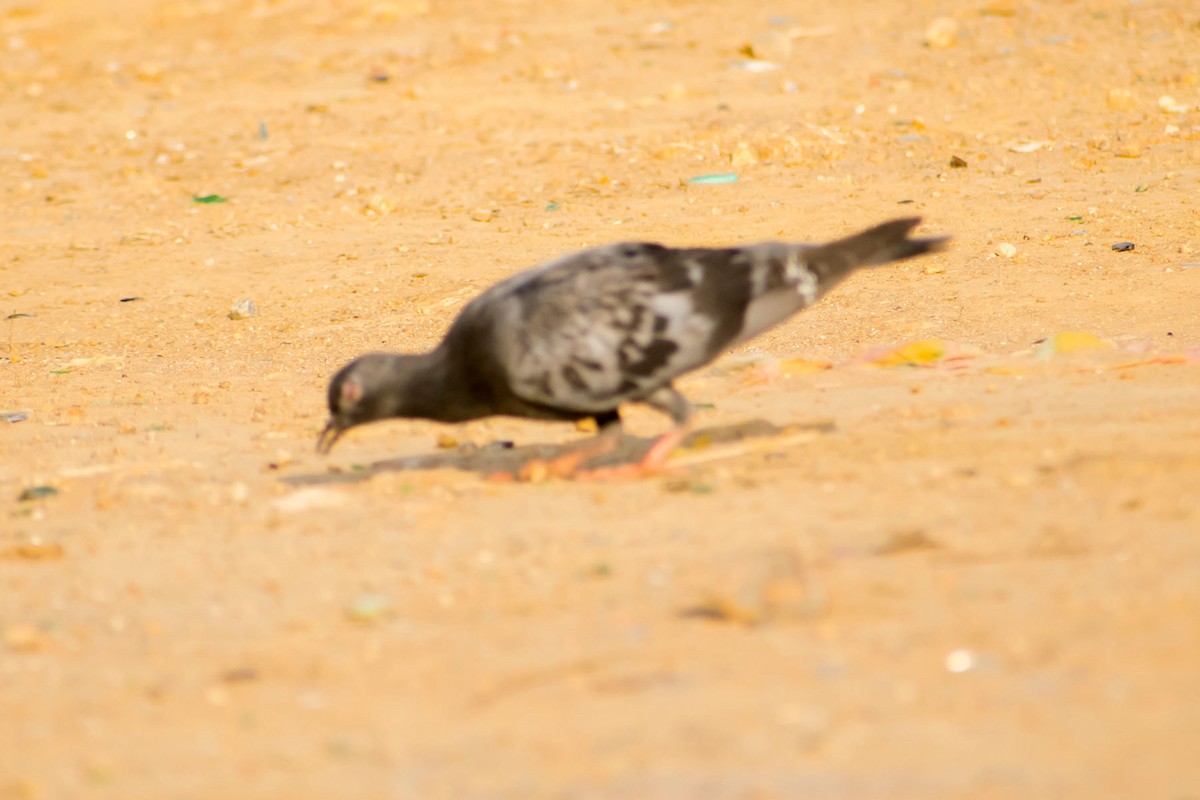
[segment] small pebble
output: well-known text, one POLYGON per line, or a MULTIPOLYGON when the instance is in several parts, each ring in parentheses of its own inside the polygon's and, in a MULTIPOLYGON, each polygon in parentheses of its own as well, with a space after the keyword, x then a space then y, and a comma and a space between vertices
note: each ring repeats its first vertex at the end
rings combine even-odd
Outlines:
POLYGON ((735 148, 730 157, 731 166, 738 169, 753 165, 759 162, 758 156, 750 146, 744 142, 740 142, 735 148))
POLYGON ((3 415, 4 419, 9 423, 18 423, 28 419, 28 414, 21 412, 16 412, 14 413, 7 413, 3 415))
POLYGON ((956 155, 950 159, 949 164, 950 168, 964 168, 968 166, 968 163, 963 159, 956 155))
POLYGON ((381 595, 365 594, 354 600, 346 609, 346 617, 352 621, 368 623, 377 621, 390 612, 392 608, 392 603, 388 598, 381 595))
POLYGON ((793 44, 791 38, 786 32, 776 29, 765 29, 755 34, 743 48, 743 53, 751 58, 777 62, 785 62, 791 57, 793 50, 793 44))
POLYGON ((342 492, 328 487, 315 486, 298 490, 275 500, 272 505, 280 511, 294 513, 306 513, 316 509, 335 508, 345 505, 348 497, 342 492))
POLYGON ((1128 111, 1133 109, 1134 105, 1134 99, 1131 91, 1123 88, 1112 88, 1107 94, 1107 105, 1109 110, 1114 111, 1128 111))
POLYGON ((729 62, 728 66, 731 69, 744 71, 752 73, 760 73, 767 72, 779 69, 780 65, 775 62, 758 59, 736 59, 729 62))
POLYGON ((231 308, 228 314, 229 319, 236 320, 251 318, 257 316, 257 311, 255 303, 249 299, 242 299, 235 302, 231 308))
POLYGON ((1013 258, 1017 253, 1017 248, 1009 242, 1002 242, 997 245, 995 249, 995 254, 1005 258, 1013 258))
POLYGON ((949 652, 945 659, 946 671, 953 673, 965 673, 977 666, 978 658, 971 650, 959 649, 949 652))
POLYGON ((1131 242, 1126 241, 1113 244, 1111 248, 1113 251, 1124 252, 1135 250, 1135 244, 1131 242))
POLYGON ((1008 147, 1011 152, 1021 153, 1025 154, 1035 152, 1047 146, 1050 142, 1042 141, 1030 141, 1026 142, 1013 143, 1008 147))
POLYGON ((1158 105, 1161 110, 1168 112, 1179 113, 1183 113, 1189 111, 1188 106, 1177 102, 1173 97, 1164 95, 1158 99, 1158 105))
POLYGON ((942 16, 933 20, 927 28, 925 34, 925 44, 934 49, 945 49, 954 45, 958 31, 958 23, 951 18, 942 16))

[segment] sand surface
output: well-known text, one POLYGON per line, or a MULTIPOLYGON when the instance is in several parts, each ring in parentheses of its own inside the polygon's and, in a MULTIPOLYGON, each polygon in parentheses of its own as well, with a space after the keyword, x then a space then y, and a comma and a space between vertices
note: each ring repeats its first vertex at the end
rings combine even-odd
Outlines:
MULTIPOLYGON (((0 789, 0 798, 571 798, 1197 798, 1200 786, 1200 7, 1164 0, 795 3, 333 0, 64 1, 0 3, 0 789), (327 459, 314 453, 329 375, 361 351, 429 348, 467 300, 498 279, 563 252, 624 238, 708 246, 776 238, 821 241, 894 216, 916 214, 926 234, 955 237, 947 253, 857 275, 816 307, 683 381, 703 433, 752 425, 742 440, 697 439, 671 474, 634 481, 509 483, 487 480, 476 459, 535 453, 588 436, 568 425, 501 419, 456 426, 397 421, 353 431, 327 459), (688 178, 725 172, 736 182, 690 185, 688 178), (231 306, 248 298, 257 314, 231 320, 231 306)), ((632 408, 630 434, 644 439, 665 430, 661 415, 632 408)))

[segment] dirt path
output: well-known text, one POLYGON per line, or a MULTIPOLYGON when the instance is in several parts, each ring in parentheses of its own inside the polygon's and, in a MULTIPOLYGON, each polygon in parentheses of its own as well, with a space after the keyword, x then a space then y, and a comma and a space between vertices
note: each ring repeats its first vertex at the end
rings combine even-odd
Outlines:
MULTIPOLYGON (((1200 58, 1200 12, 1178 2, 980 0, 952 10, 912 0, 847 4, 427 2, 419 0, 126 2, 0 4, 0 798, 724 798, 1200 797, 1200 58), (404 421, 354 431, 327 460, 313 454, 328 375, 362 350, 430 347, 467 298, 516 269, 572 249, 623 238, 712 245, 769 238, 821 239, 910 213, 955 240, 947 254, 857 276, 818 307, 684 382, 706 429, 760 421, 809 433, 756 435, 743 451, 639 483, 504 485, 457 468, 500 439, 530 448, 578 439, 572 427, 498 419, 454 428, 404 421), (443 454, 437 470, 403 470, 404 459, 443 454), (691 176, 736 172, 734 183, 687 184, 691 176), (244 298, 258 314, 229 319, 244 298)), ((633 433, 653 436, 663 419, 634 409, 633 433)))

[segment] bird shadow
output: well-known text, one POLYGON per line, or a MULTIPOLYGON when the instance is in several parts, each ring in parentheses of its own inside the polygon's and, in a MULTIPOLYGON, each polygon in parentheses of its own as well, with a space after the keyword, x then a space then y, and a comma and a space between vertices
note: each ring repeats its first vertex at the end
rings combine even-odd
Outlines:
MULTIPOLYGON (((509 441, 497 441, 481 446, 468 443, 451 450, 384 460, 354 470, 288 476, 281 479, 283 483, 298 486, 356 483, 383 473, 446 469, 453 469, 489 476, 518 474, 522 467, 534 461, 548 461, 573 451, 581 445, 579 441, 563 444, 533 444, 518 446, 509 441)), ((831 432, 835 427, 828 421, 782 427, 764 420, 758 419, 732 425, 716 426, 696 430, 683 440, 680 448, 699 452, 725 446, 731 457, 740 454, 737 444, 763 439, 767 445, 770 439, 799 432, 813 435, 831 432)), ((614 449, 584 462, 581 466, 592 469, 638 462, 646 455, 658 437, 638 437, 625 435, 614 449)))

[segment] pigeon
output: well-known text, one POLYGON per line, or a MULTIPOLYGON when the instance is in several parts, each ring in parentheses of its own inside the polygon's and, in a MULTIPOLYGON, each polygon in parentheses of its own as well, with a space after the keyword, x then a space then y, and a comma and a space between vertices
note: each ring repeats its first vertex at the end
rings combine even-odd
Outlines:
MULTIPOLYGON (((658 439, 639 466, 648 471, 661 467, 689 429, 693 406, 672 384, 676 378, 714 361, 727 348, 743 343, 810 306, 854 270, 901 260, 941 250, 948 238, 909 238, 921 218, 894 219, 845 238, 819 245, 771 241, 743 246, 716 248, 673 248, 646 242, 614 243, 566 255, 502 280, 466 305, 437 347, 424 354, 367 353, 346 364, 332 378, 328 388, 329 420, 318 440, 317 451, 326 454, 347 430, 365 423, 393 418, 415 418, 454 423, 498 415, 557 421, 595 420, 601 439, 612 442, 621 430, 620 406, 640 402, 669 416, 674 427, 658 439)), ((596 453, 583 450, 567 459, 566 473, 596 453)))

